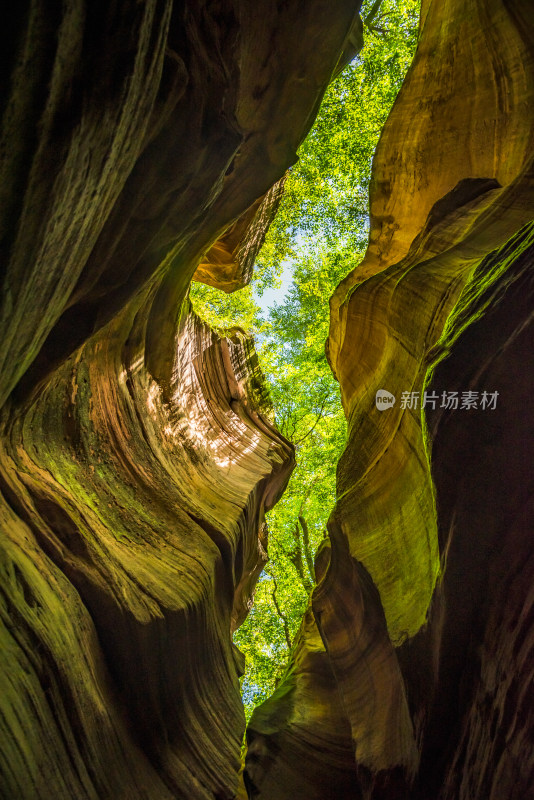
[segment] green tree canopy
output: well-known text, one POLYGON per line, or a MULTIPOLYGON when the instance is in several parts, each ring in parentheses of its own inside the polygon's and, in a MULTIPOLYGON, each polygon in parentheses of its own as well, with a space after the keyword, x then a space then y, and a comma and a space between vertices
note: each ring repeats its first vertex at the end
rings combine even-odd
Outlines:
POLYGON ((268 516, 270 561, 260 579, 249 616, 234 637, 247 659, 247 671, 242 683, 247 716, 255 704, 272 692, 287 663, 290 648, 314 582, 313 556, 325 532, 326 521, 335 501, 335 468, 345 442, 346 428, 337 385, 327 363, 324 346, 328 331, 329 298, 340 280, 360 263, 368 238, 368 192, 372 157, 382 128, 414 54, 417 35, 419 4, 417 0, 385 0, 363 5, 365 45, 358 57, 339 75, 326 92, 316 123, 299 151, 299 161, 290 169, 282 202, 258 258, 253 286, 229 296, 205 286, 195 285, 191 293, 196 310, 218 329, 238 325, 255 334, 258 353, 269 387, 279 430, 296 444, 297 465, 284 496, 268 516), (284 266, 293 276, 283 301, 263 313, 256 299, 266 288, 279 282, 284 266))

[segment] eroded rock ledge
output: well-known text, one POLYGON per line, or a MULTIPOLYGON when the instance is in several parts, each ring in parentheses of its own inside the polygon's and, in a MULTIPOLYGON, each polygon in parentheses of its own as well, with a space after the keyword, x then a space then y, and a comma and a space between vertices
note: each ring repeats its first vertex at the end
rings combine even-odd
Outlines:
POLYGON ((534 20, 529 2, 423 2, 418 52, 382 135, 373 166, 370 243, 364 261, 341 284, 332 298, 329 358, 340 385, 349 425, 348 445, 338 467, 338 501, 329 523, 330 545, 318 564, 318 584, 287 675, 272 698, 254 713, 248 731, 247 779, 251 797, 315 797, 435 800, 519 800, 534 793, 532 655, 532 456, 532 418, 525 409, 534 387, 528 341, 532 341, 532 287, 534 196, 534 20), (499 392, 497 409, 440 409, 442 391, 453 392, 499 392), (402 392, 439 397, 436 409, 402 408, 402 392), (335 752, 340 757, 328 790, 320 787, 321 765, 335 752), (374 395, 385 388, 398 398, 394 408, 378 411, 374 395), (307 790, 297 793, 298 775, 303 776, 307 790), (337 731, 330 748, 324 743, 337 731))
POLYGON ((176 335, 176 360, 169 400, 144 368, 142 309, 127 321, 122 316, 63 365, 31 404, 6 413, 3 420, 2 487, 7 502, 3 512, 6 538, 3 568, 4 653, 7 683, 3 694, 4 726, 5 787, 19 797, 205 796, 229 795, 236 780, 243 715, 239 691, 240 657, 231 642, 231 628, 244 617, 254 584, 266 558, 261 519, 285 485, 292 465, 292 447, 278 435, 246 390, 254 366, 241 333, 220 340, 189 314, 176 335), (200 745, 195 731, 211 731, 200 745))

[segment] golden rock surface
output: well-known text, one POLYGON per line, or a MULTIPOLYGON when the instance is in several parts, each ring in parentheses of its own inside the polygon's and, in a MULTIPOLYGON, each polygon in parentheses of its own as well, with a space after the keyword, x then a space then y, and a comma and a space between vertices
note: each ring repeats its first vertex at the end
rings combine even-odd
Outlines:
MULTIPOLYGON (((180 2, 153 0, 141 3, 37 2, 15 7, 2 32, 5 74, 0 156, 2 262, 0 308, 0 442, 1 590, 0 795, 11 800, 220 799, 236 795, 245 719, 238 683, 244 660, 232 643, 232 632, 248 612, 256 579, 268 556, 264 514, 279 498, 294 464, 293 446, 277 433, 266 412, 265 390, 251 342, 239 329, 217 337, 191 313, 187 293, 192 276, 225 245, 230 263, 235 249, 247 270, 270 221, 262 197, 273 197, 310 126, 332 74, 352 48, 360 23, 353 0, 315 0, 305 3, 180 2)), ((222 289, 247 277, 213 271, 222 289)))
POLYGON ((370 243, 363 263, 340 284, 331 302, 330 361, 340 384, 350 437, 338 470, 338 501, 316 564, 317 579, 284 680, 250 721, 245 770, 239 760, 245 719, 238 687, 243 661, 230 636, 246 615, 268 549, 264 515, 282 493, 294 463, 293 449, 269 420, 265 390, 251 342, 238 328, 218 337, 191 312, 187 294, 192 276, 230 291, 243 284, 277 202, 277 189, 312 123, 329 79, 362 43, 358 3, 347 0, 105 3, 40 1, 14 8, 2 32, 5 70, 0 156, 0 610, 0 795, 11 800, 164 800, 231 800, 245 796, 270 800, 523 800, 534 795, 534 628, 532 352, 534 233, 534 20, 531 0, 423 0, 420 41, 414 62, 382 135, 373 166, 370 243), (494 409, 402 408, 402 393, 497 392, 494 409), (394 407, 379 412, 374 400, 381 388, 397 397, 394 407))
POLYGON ((301 706, 284 687, 321 685, 325 659, 331 664, 330 707, 321 692, 322 723, 312 720, 298 735, 311 742, 338 719, 340 703, 352 733, 346 734, 345 751, 352 746, 357 777, 350 789, 335 788, 324 797, 427 800, 519 800, 534 793, 534 761, 527 743, 532 735, 532 519, 532 425, 526 408, 534 390, 532 363, 532 286, 534 198, 534 19, 531 2, 423 1, 419 42, 415 58, 381 136, 373 163, 369 247, 361 264, 343 280, 332 297, 328 355, 340 387, 349 430, 347 446, 338 466, 338 499, 329 523, 331 557, 321 566, 310 606, 325 652, 314 680, 298 643, 287 676, 270 700, 254 712, 248 729, 250 796, 282 799, 300 795, 271 789, 293 762, 292 786, 301 772, 314 776, 316 753, 307 764, 291 735, 302 719, 301 706), (492 410, 462 408, 463 393, 470 391, 481 401, 484 392, 498 392, 500 405, 492 410), (456 392, 460 400, 457 411, 442 408, 443 392, 456 392), (392 406, 380 410, 375 399, 381 389, 397 398, 392 406))

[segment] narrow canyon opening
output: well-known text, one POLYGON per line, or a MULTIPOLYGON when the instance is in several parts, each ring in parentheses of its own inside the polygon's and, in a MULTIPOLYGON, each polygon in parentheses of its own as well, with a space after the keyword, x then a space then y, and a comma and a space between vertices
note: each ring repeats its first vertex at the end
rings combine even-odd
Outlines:
POLYGON ((265 239, 257 254, 250 283, 229 293, 233 286, 222 289, 213 284, 207 264, 196 276, 207 283, 193 282, 189 296, 196 314, 222 335, 236 326, 252 336, 269 397, 268 413, 279 431, 294 445, 296 465, 282 497, 265 518, 269 560, 258 579, 250 612, 233 639, 247 659, 241 688, 248 720, 255 706, 273 692, 287 668, 290 652, 315 583, 314 557, 328 533, 325 526, 336 501, 336 466, 346 443, 346 422, 338 386, 324 353, 329 324, 329 300, 337 285, 355 268, 365 253, 369 232, 369 186, 372 158, 381 132, 415 52, 419 19, 419 2, 389 3, 366 3, 360 11, 363 22, 363 48, 330 84, 308 135, 298 151, 298 162, 289 168, 274 202, 257 224, 268 225, 265 239))

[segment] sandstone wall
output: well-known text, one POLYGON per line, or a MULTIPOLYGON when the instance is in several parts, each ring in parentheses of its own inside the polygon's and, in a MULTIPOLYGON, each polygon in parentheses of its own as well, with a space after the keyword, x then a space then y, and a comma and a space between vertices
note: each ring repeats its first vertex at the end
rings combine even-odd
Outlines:
POLYGON ((242 330, 218 338, 191 314, 186 292, 193 274, 230 289, 245 282, 280 193, 270 188, 282 180, 310 126, 331 75, 362 40, 357 3, 348 0, 278 3, 267 2, 52 2, 41 0, 15 7, 2 32, 5 75, 0 156, 1 228, 0 384, 1 592, 0 792, 5 799, 232 798, 237 792, 244 719, 238 679, 244 664, 230 637, 248 611, 255 582, 266 559, 267 536, 263 518, 285 486, 294 462, 292 446, 277 433, 269 419, 264 387, 252 346, 242 330))
POLYGON ((338 734, 329 752, 343 753, 342 768, 358 774, 348 787, 334 771, 330 791, 300 796, 477 800, 530 797, 534 790, 532 754, 532 602, 530 553, 532 549, 532 425, 528 405, 534 386, 531 347, 534 186, 534 19, 530 2, 424 1, 418 50, 375 153, 371 190, 371 232, 366 258, 339 286, 332 299, 328 354, 339 383, 349 428, 349 442, 338 467, 338 500, 329 523, 330 545, 321 556, 309 614, 286 677, 274 696, 254 713, 248 731, 247 779, 253 797, 282 798, 296 795, 281 788, 279 776, 291 772, 290 786, 303 774, 314 784, 330 730, 338 734), (398 398, 393 408, 378 410, 374 399, 381 388, 398 398), (456 411, 441 407, 443 391, 457 392, 461 403, 456 411), (461 409, 462 392, 478 392, 478 409, 461 409), (495 410, 480 408, 483 391, 499 393, 495 410), (417 407, 401 403, 404 391, 419 397, 417 407), (321 711, 310 716, 316 684, 321 711), (423 392, 438 400, 421 411, 423 392), (303 739, 310 756, 302 756, 303 739))

